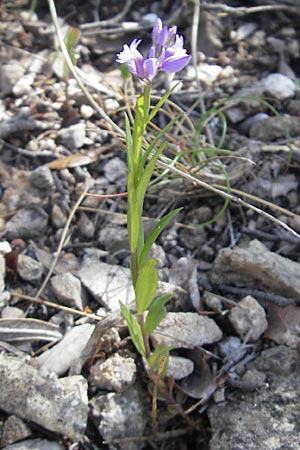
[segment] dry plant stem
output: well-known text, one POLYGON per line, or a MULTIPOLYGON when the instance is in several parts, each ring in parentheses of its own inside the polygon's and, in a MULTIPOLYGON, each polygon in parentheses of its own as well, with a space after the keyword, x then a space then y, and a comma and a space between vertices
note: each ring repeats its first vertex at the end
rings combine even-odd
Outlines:
POLYGON ((249 14, 259 13, 266 12, 285 11, 294 14, 299 15, 299 8, 285 5, 267 5, 263 6, 245 7, 232 7, 221 3, 209 4, 205 3, 201 6, 206 10, 216 10, 228 14, 241 16, 249 14))
MULTIPOLYGON (((198 72, 197 67, 197 41, 199 24, 200 16, 200 0, 194 0, 194 8, 192 28, 191 43, 191 50, 193 66, 195 70, 195 76, 198 90, 201 113, 204 114, 206 113, 206 109, 205 104, 203 98, 203 94, 198 72)), ((206 127, 207 135, 209 143, 214 147, 214 141, 212 133, 209 124, 206 127)))
POLYGON ((196 184, 216 194, 228 199, 233 202, 241 205, 265 217, 275 223, 289 232, 299 239, 300 239, 300 235, 294 230, 290 227, 270 214, 258 208, 253 205, 248 203, 240 198, 223 191, 199 179, 194 177, 187 172, 186 169, 180 170, 176 167, 172 167, 168 164, 160 159, 157 164, 161 167, 169 170, 188 180, 192 183, 196 184))
POLYGON ((83 24, 79 27, 83 30, 107 26, 110 25, 117 24, 119 25, 121 21, 125 16, 130 9, 132 2, 132 0, 126 0, 123 10, 112 18, 107 20, 102 20, 98 22, 83 24))
POLYGON ((53 261, 46 277, 42 285, 39 289, 36 295, 36 298, 41 296, 41 295, 45 288, 50 278, 57 263, 64 244, 69 227, 78 207, 79 207, 85 196, 87 191, 88 190, 90 186, 87 186, 83 193, 82 193, 77 201, 74 206, 68 218, 64 228, 63 231, 54 260, 53 261))
POLYGON ((89 93, 80 79, 77 74, 66 47, 61 32, 58 22, 58 20, 54 0, 48 0, 49 8, 51 16, 56 32, 60 47, 69 69, 76 81, 78 85, 84 94, 91 105, 98 113, 111 127, 120 137, 125 138, 125 132, 116 124, 112 120, 99 106, 97 103, 89 93))
POLYGON ((61 305, 38 298, 23 294, 16 291, 9 291, 10 295, 30 302, 43 304, 52 308, 60 310, 65 311, 71 314, 82 315, 80 316, 88 317, 94 320, 103 320, 103 318, 93 314, 88 313, 72 308, 61 305))

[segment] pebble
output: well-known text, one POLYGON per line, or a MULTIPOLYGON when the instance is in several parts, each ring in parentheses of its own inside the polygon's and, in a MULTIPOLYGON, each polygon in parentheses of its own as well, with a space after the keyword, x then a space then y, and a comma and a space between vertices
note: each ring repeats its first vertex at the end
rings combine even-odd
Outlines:
POLYGON ((50 441, 45 439, 29 439, 29 440, 11 445, 9 445, 2 450, 64 450, 65 446, 54 441, 50 441))
POLYGON ((219 341, 222 336, 222 331, 213 320, 205 316, 200 315, 196 313, 184 313, 178 312, 176 313, 170 312, 169 311, 151 336, 151 339, 154 346, 162 345, 169 346, 173 348, 192 348, 209 344, 219 341))
POLYGON ((0 294, 4 291, 5 287, 5 283, 6 267, 5 259, 3 255, 1 253, 0 256, 0 294))
POLYGON ((80 112, 82 117, 87 120, 87 119, 91 118, 94 113, 94 109, 91 106, 83 104, 80 108, 80 112))
POLYGON ((192 373, 194 369, 194 364, 192 360, 183 357, 170 355, 169 358, 169 363, 166 375, 168 376, 172 376, 175 380, 179 380, 184 378, 186 377, 192 373))
POLYGON ((87 383, 85 379, 81 376, 76 376, 58 379, 54 372, 46 376, 42 375, 40 371, 32 365, 27 362, 23 357, 17 357, 10 355, 0 354, 0 409, 8 413, 14 414, 27 421, 33 422, 53 432, 61 434, 75 440, 82 438, 87 424, 88 412, 87 383))
POLYGON ((9 306, 5 306, 7 307, 4 307, 1 313, 1 318, 4 319, 8 318, 15 319, 24 317, 24 312, 22 309, 15 307, 9 306))
POLYGON ((60 376, 66 373, 70 368, 73 362, 75 362, 80 356, 92 334, 94 330, 95 326, 90 324, 83 324, 72 328, 64 337, 61 341, 50 349, 46 351, 36 359, 36 363, 42 369, 42 373, 53 372, 57 375, 60 376))
POLYGON ((90 369, 89 382, 95 385, 97 388, 120 393, 135 382, 137 369, 133 358, 125 358, 117 354, 115 354, 105 360, 100 360, 90 369))
POLYGON ((54 182, 51 171, 47 166, 40 166, 32 171, 29 177, 29 180, 33 186, 37 187, 39 189, 43 190, 48 191, 47 194, 51 192, 54 187, 54 182))
POLYGON ((27 73, 19 79, 13 87, 12 92, 16 97, 20 97, 26 94, 29 94, 32 90, 31 86, 34 81, 35 77, 35 73, 27 73))
POLYGON ((67 218, 64 212, 60 206, 55 203, 54 203, 52 207, 51 216, 51 220, 54 226, 58 229, 64 228, 67 218))
POLYGON ((82 310, 85 305, 84 296, 80 280, 71 273, 67 272, 67 273, 55 275, 55 276, 51 278, 51 286, 54 293, 59 302, 64 305, 81 310, 82 310))
POLYGON ((27 239, 34 239, 43 236, 46 230, 48 223, 48 216, 44 209, 43 209, 38 206, 33 204, 28 206, 27 208, 21 209, 6 223, 3 232, 5 238, 10 240, 18 238, 27 239))
POLYGON ((39 282, 43 274, 44 268, 44 266, 39 262, 29 256, 22 254, 20 254, 18 258, 17 272, 20 277, 25 281, 32 282, 30 283, 35 283, 39 282))
POLYGON ((141 398, 139 392, 134 387, 130 387, 124 393, 109 393, 105 395, 100 395, 91 399, 91 416, 99 431, 104 440, 109 441, 116 438, 122 440, 117 444, 109 444, 109 450, 140 450, 144 447, 144 443, 137 440, 125 440, 131 437, 136 438, 143 436, 146 424, 147 418, 144 408, 144 403, 141 398))
POLYGON ((80 122, 76 124, 75 124, 63 129, 59 130, 58 135, 59 142, 67 148, 71 150, 77 149, 81 148, 84 144, 85 139, 86 135, 86 127, 84 122, 80 122))
POLYGON ((286 100, 286 99, 294 97, 296 90, 296 85, 291 79, 286 76, 279 73, 274 73, 269 75, 261 81, 262 86, 264 91, 267 95, 270 95, 280 101, 286 100))
POLYGON ((22 66, 19 61, 15 61, 13 60, 8 63, 9 64, 4 64, 1 66, 0 89, 1 92, 3 96, 4 96, 11 93, 14 87, 18 81, 23 75, 25 70, 22 66))
POLYGON ((232 308, 229 315, 229 319, 232 325, 237 333, 241 339, 248 337, 250 341, 255 341, 259 339, 262 334, 267 330, 268 324, 265 311, 257 301, 252 296, 248 295, 248 296, 241 300, 236 306, 232 308))
POLYGON ((111 159, 105 164, 104 169, 104 174, 107 179, 112 183, 116 184, 118 186, 122 185, 120 186, 126 185, 127 173, 127 166, 125 162, 121 159, 117 157, 111 159))
POLYGON ((94 237, 95 229, 95 225, 93 221, 83 212, 81 212, 79 219, 77 224, 80 231, 82 237, 86 239, 91 239, 94 237))
POLYGON ((22 419, 14 415, 10 415, 5 421, 2 429, 1 444, 1 448, 27 438, 32 434, 30 429, 22 419))

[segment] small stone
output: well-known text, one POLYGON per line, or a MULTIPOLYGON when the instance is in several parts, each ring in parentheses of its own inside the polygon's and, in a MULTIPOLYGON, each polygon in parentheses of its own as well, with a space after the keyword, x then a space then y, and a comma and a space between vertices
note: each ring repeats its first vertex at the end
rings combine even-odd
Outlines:
POLYGON ((127 166, 125 162, 121 159, 117 157, 111 159, 105 164, 104 171, 105 177, 112 183, 114 183, 118 185, 118 186, 122 185, 126 185, 127 171, 127 166))
POLYGON ((274 97, 278 100, 282 101, 289 98, 294 97, 296 90, 296 84, 289 78, 279 73, 275 73, 269 75, 261 81, 265 93, 274 97))
POLYGON ((134 360, 131 358, 125 358, 117 354, 116 354, 105 360, 100 360, 90 369, 89 382, 90 382, 100 389, 111 390, 121 393, 129 386, 135 382, 136 374, 136 366, 134 360))
POLYGON ((94 114, 94 110, 91 106, 83 104, 80 108, 80 112, 82 117, 87 120, 88 119, 94 114))
POLYGON ((83 310, 84 305, 82 288, 80 280, 71 273, 67 272, 67 273, 57 275, 51 278, 51 286, 54 293, 57 299, 64 305, 81 310, 83 310))
POLYGON ((7 221, 4 228, 3 233, 6 238, 10 240, 18 238, 21 238, 25 240, 29 239, 33 239, 41 237, 45 232, 47 227, 48 221, 48 216, 46 212, 41 208, 36 205, 29 205, 27 208, 19 210, 11 219, 7 221))
POLYGON ((0 256, 0 294, 4 291, 5 287, 5 282, 6 268, 6 264, 4 256, 1 253, 0 256))
POLYGON ((18 81, 23 75, 25 70, 24 69, 20 63, 21 62, 15 61, 11 61, 11 62, 7 64, 3 64, 1 67, 0 78, 0 90, 3 96, 11 93, 13 88, 18 81))
POLYGON ((60 229, 64 227, 66 223, 67 218, 61 207, 54 203, 52 208, 51 215, 51 220, 57 229, 60 229))
POLYGON ((32 171, 30 176, 29 179, 32 185, 42 190, 48 191, 47 194, 49 195, 54 186, 54 182, 51 171, 47 166, 40 166, 32 171))
POLYGON ((31 431, 29 427, 25 423, 22 419, 12 414, 5 422, 2 431, 1 444, 1 448, 19 441, 25 439, 31 435, 31 431))
POLYGON ((50 441, 45 439, 31 439, 15 444, 9 445, 2 450, 64 450, 65 446, 54 441, 50 441))
POLYGON ((64 435, 74 440, 81 439, 84 434, 87 423, 88 413, 87 382, 82 376, 70 376, 66 378, 58 379, 54 373, 42 375, 39 369, 30 364, 23 357, 1 354, 0 355, 0 409, 11 414, 15 414, 27 421, 36 423, 51 431, 64 435))
POLYGON ((27 73, 19 79, 12 89, 12 93, 17 97, 20 97, 31 92, 32 90, 31 86, 34 81, 35 77, 35 73, 27 73))
POLYGON ((140 450, 144 447, 144 443, 137 440, 130 440, 126 441, 126 438, 132 437, 136 438, 143 435, 147 420, 144 408, 144 404, 138 392, 133 386, 122 393, 111 393, 93 398, 90 403, 92 408, 91 412, 91 416, 104 440, 121 439, 117 446, 114 443, 109 446, 110 450, 140 450), (123 443, 122 438, 125 438, 123 443))
POLYGON ((59 376, 61 376, 69 370, 73 362, 80 357, 81 354, 92 334, 94 330, 95 326, 90 324, 84 324, 72 328, 64 337, 61 341, 49 350, 45 351, 42 355, 37 358, 37 363, 44 373, 49 372, 53 372, 59 376))
POLYGON ((94 237, 95 229, 95 225, 93 221, 89 219, 89 218, 83 211, 80 215, 78 222, 78 227, 82 236, 83 237, 87 239, 91 239, 94 237))
POLYGON ((18 262, 17 271, 18 275, 24 280, 33 283, 39 282, 43 274, 44 268, 44 267, 41 263, 30 257, 26 255, 22 254, 20 254, 18 258, 18 262))
POLYGON ((154 346, 162 345, 169 346, 173 348, 192 348, 209 344, 219 341, 222 336, 222 332, 215 322, 211 319, 205 316, 202 316, 196 313, 170 313, 172 312, 166 314, 165 318, 161 321, 159 325, 151 336, 152 341, 154 346))
POLYGON ((5 319, 6 318, 11 318, 11 319, 15 318, 20 318, 24 317, 24 312, 22 309, 15 307, 10 306, 6 306, 2 311, 1 314, 1 318, 5 319))
POLYGON ((254 341, 258 340, 261 335, 267 330, 268 324, 265 311, 261 306, 256 300, 256 299, 249 295, 243 299, 230 311, 229 318, 230 322, 241 339, 243 339, 249 336, 249 341, 254 341))
POLYGON ((61 144, 65 146, 67 148, 71 150, 77 149, 81 148, 84 144, 85 139, 86 135, 86 128, 85 123, 81 122, 78 123, 70 126, 66 128, 61 129, 58 133, 58 138, 61 144))
POLYGON ((168 376, 172 376, 175 380, 179 380, 184 378, 186 377, 192 373, 194 369, 194 364, 192 360, 183 357, 170 355, 169 358, 169 363, 166 375, 168 376))

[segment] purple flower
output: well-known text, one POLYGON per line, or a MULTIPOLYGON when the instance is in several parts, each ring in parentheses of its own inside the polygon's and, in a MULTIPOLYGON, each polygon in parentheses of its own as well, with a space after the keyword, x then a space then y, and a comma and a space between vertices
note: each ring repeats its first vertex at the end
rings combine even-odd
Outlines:
POLYGON ((157 19, 152 30, 152 45, 146 59, 137 49, 142 40, 134 39, 130 45, 125 44, 122 51, 117 55, 117 62, 126 64, 131 74, 138 77, 145 83, 151 82, 159 70, 161 70, 172 73, 182 70, 187 65, 191 58, 183 47, 183 37, 177 34, 177 26, 169 28, 163 27, 161 19, 157 19))

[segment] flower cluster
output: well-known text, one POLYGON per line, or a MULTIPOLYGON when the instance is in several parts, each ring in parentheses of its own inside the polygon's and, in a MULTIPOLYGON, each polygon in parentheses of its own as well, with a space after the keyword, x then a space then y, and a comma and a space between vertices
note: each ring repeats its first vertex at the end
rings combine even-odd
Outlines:
POLYGON ((117 55, 117 62, 126 64, 131 74, 139 78, 145 83, 151 82, 159 70, 172 73, 180 71, 187 65, 191 58, 183 47, 183 37, 177 34, 177 26, 169 28, 163 27, 161 19, 157 18, 152 31, 152 45, 146 58, 139 52, 137 48, 141 42, 141 40, 134 39, 129 46, 125 44, 122 51, 117 55))

